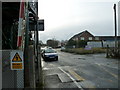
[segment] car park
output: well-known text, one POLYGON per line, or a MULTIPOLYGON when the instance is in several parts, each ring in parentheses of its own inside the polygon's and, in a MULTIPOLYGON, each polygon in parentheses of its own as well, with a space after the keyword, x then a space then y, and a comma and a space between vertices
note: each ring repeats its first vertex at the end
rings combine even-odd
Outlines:
POLYGON ((46 50, 45 48, 42 52, 42 57, 44 60, 45 61, 52 60, 56 60, 57 62, 58 58, 58 55, 56 51, 52 49, 48 48, 46 50))

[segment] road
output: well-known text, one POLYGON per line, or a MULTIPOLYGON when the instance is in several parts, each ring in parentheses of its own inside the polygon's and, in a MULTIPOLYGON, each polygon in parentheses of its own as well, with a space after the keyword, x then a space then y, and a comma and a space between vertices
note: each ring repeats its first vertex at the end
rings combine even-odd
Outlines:
POLYGON ((48 62, 42 61, 42 62, 44 74, 45 80, 45 87, 50 88, 118 88, 118 76, 120 73, 118 74, 119 69, 118 68, 118 60, 116 59, 109 59, 105 58, 105 54, 95 54, 83 55, 79 55, 62 52, 58 49, 57 50, 59 56, 59 60, 57 61, 46 61, 48 62))

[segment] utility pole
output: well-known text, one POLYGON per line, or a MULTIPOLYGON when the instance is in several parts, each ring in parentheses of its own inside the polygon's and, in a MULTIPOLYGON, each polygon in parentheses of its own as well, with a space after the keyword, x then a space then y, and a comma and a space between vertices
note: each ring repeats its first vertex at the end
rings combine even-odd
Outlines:
POLYGON ((116 5, 115 3, 113 8, 114 10, 114 17, 115 29, 115 54, 117 51, 117 25, 116 12, 116 5))
MULTIPOLYGON (((118 19, 118 36, 120 36, 120 19, 118 19)), ((118 39, 118 49, 119 51, 118 52, 119 52, 119 57, 120 57, 120 40, 118 39)), ((118 15, 120 15, 120 1, 118 2, 118 15)), ((118 16, 119 17, 119 16, 118 16)))
POLYGON ((28 11, 29 13, 28 8, 28 2, 26 2, 26 12, 25 13, 26 17, 25 15, 26 21, 26 25, 25 38, 25 42, 24 55, 24 81, 25 85, 24 83, 25 87, 29 86, 29 76, 28 78, 29 72, 28 66, 29 67, 28 63, 29 65, 28 60, 28 52, 29 38, 29 34, 28 36, 29 28, 29 18, 28 11))

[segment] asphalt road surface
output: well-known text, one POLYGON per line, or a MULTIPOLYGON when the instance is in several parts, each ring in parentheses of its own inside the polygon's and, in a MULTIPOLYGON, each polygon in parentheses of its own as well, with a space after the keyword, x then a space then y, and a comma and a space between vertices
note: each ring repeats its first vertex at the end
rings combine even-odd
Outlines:
POLYGON ((45 85, 46 88, 118 88, 118 75, 120 74, 119 72, 118 65, 119 63, 117 59, 109 59, 105 58, 105 54, 95 54, 83 55, 79 55, 62 52, 58 49, 57 48, 58 57, 59 55, 58 61, 46 61, 46 62, 42 60, 42 64, 44 73, 45 85))

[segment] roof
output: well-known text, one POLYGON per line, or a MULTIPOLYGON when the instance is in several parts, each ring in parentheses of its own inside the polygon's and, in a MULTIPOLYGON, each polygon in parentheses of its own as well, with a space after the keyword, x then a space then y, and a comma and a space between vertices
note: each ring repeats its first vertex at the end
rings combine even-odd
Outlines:
POLYGON ((73 36, 71 39, 76 37, 81 36, 85 33, 88 33, 94 37, 91 33, 86 30, 73 36))
MULTIPOLYGON (((115 36, 96 36, 94 37, 98 37, 102 40, 114 40, 115 36)), ((120 36, 117 36, 117 39, 120 40, 120 36)))

